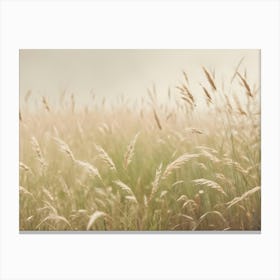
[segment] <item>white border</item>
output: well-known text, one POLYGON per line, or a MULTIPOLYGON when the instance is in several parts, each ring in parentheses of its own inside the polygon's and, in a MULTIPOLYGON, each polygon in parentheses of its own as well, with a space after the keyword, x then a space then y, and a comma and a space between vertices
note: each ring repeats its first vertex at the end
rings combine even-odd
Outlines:
POLYGON ((279 1, 273 1, 144 1, 140 2, 94 1, 21 1, 1 1, 1 183, 0 204, 1 210, 0 279, 176 279, 280 279, 279 266, 279 220, 279 96, 279 1), (18 233, 18 52, 19 48, 226 48, 258 48, 262 50, 262 234, 212 235, 155 235, 104 234, 86 235, 31 235, 18 233))

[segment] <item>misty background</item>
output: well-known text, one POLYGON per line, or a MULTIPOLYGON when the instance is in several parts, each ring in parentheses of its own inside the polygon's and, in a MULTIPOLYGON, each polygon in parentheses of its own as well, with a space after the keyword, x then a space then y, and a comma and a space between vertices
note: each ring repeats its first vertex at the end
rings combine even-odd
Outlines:
POLYGON ((155 85, 159 99, 164 102, 167 98, 168 88, 170 88, 171 94, 177 94, 176 88, 183 79, 182 71, 185 70, 190 80, 193 94, 202 93, 198 83, 208 85, 202 70, 202 66, 214 72, 218 83, 228 84, 239 62, 243 58, 239 70, 242 74, 246 70, 248 82, 259 83, 260 75, 260 50, 254 50, 33 50, 29 50, 20 50, 19 54, 20 70, 20 103, 24 103, 23 99, 27 92, 32 92, 30 102, 36 105, 44 95, 52 105, 58 105, 62 92, 66 92, 66 98, 74 93, 76 102, 81 105, 91 104, 94 95, 96 100, 105 98, 113 103, 122 95, 132 101, 147 95, 147 89, 155 85))

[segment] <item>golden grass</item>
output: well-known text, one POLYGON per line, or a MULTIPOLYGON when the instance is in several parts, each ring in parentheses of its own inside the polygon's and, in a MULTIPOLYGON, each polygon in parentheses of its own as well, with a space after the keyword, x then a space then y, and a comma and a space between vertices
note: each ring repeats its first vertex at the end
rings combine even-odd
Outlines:
POLYGON ((214 73, 203 67, 201 73, 205 79, 204 83, 197 83, 199 92, 194 91, 194 83, 187 74, 183 72, 184 82, 177 86, 179 93, 173 88, 168 89, 168 102, 161 104, 158 100, 155 86, 150 90, 147 104, 144 99, 138 107, 132 108, 123 98, 120 104, 116 104, 108 109, 109 100, 103 99, 98 103, 98 94, 94 95, 93 105, 89 104, 84 108, 79 107, 74 95, 69 95, 64 91, 60 97, 60 107, 56 108, 48 102, 46 97, 41 98, 42 109, 33 111, 29 104, 35 96, 28 90, 20 109, 20 189, 20 230, 261 230, 260 161, 260 98, 255 85, 247 79, 248 74, 241 75, 239 70, 242 59, 233 73, 230 73, 227 88, 220 86, 214 73))

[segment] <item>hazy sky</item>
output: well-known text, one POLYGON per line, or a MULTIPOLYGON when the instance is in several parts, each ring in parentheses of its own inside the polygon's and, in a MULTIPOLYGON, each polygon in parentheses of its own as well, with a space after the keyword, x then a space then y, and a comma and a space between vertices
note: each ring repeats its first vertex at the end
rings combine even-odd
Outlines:
POLYGON ((190 80, 197 84, 204 79, 201 67, 204 66, 210 69, 215 68, 217 78, 230 79, 240 59, 244 57, 241 69, 247 68, 248 75, 248 79, 254 82, 258 82, 260 69, 260 52, 257 50, 20 50, 20 93, 21 99, 30 88, 35 96, 45 95, 52 101, 57 100, 59 95, 64 88, 70 93, 72 92, 82 100, 89 100, 91 88, 98 97, 112 97, 123 94, 132 99, 146 94, 148 87, 155 83, 159 96, 166 96, 168 87, 174 88, 182 79, 182 69, 187 72, 190 80))

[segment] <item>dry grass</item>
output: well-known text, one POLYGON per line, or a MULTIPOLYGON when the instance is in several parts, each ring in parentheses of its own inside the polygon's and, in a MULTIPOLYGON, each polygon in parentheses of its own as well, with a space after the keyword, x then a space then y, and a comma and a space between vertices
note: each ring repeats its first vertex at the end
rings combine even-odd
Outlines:
POLYGON ((20 109, 20 230, 261 230, 260 165, 260 98, 255 85, 247 79, 248 73, 240 75, 241 60, 233 73, 229 73, 229 85, 221 87, 214 72, 203 67, 200 71, 205 83, 194 81, 183 71, 184 82, 177 86, 178 91, 172 88, 168 90, 168 102, 159 103, 155 86, 149 92, 148 102, 143 99, 140 106, 131 108, 124 99, 108 109, 109 100, 104 99, 98 100, 98 93, 94 97, 94 102, 81 109, 74 96, 64 91, 60 97, 60 108, 55 108, 45 97, 41 97, 41 110, 30 111, 30 103, 35 97, 30 90, 26 93, 20 109), (195 91, 194 82, 198 85, 199 92, 195 91))

